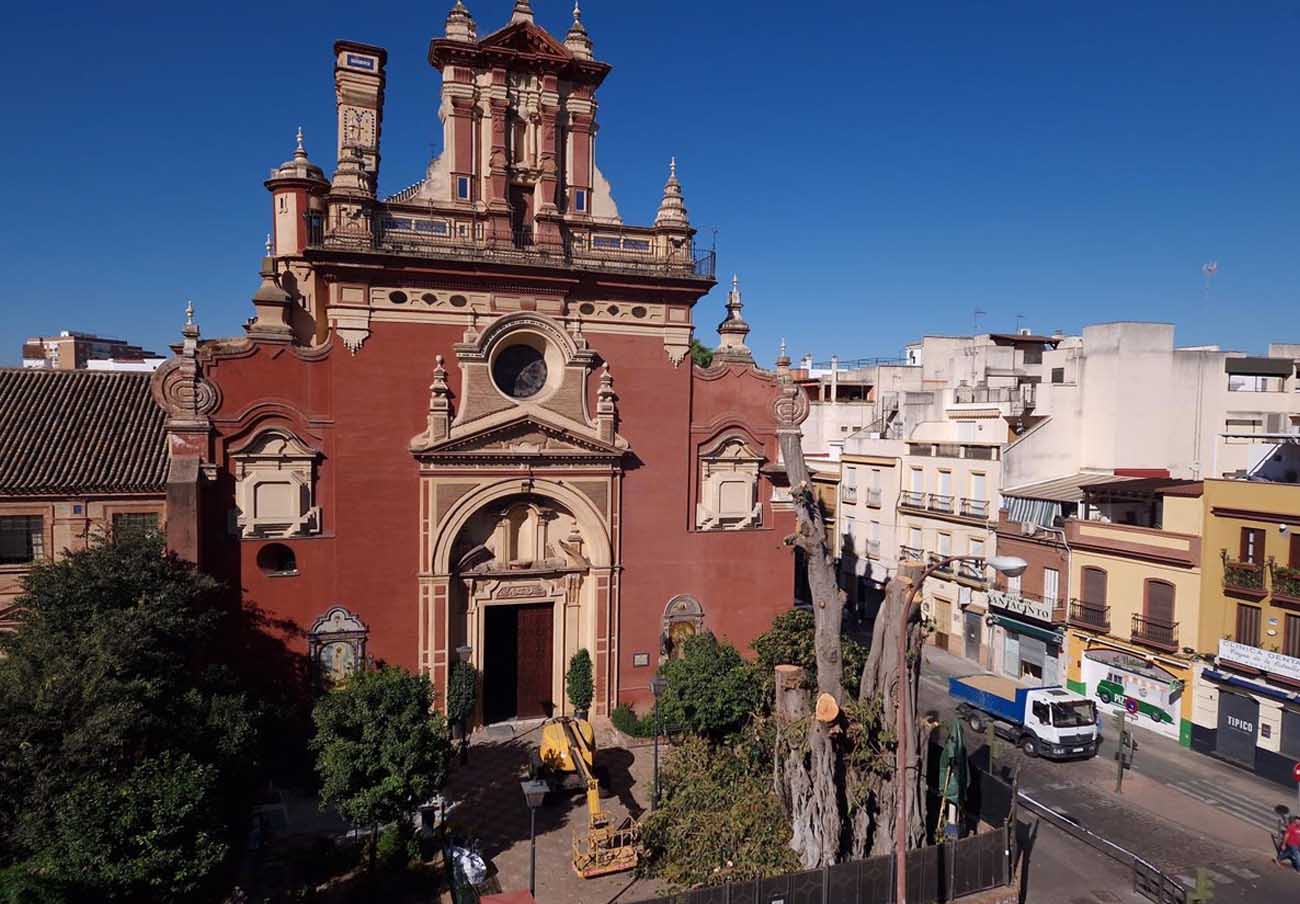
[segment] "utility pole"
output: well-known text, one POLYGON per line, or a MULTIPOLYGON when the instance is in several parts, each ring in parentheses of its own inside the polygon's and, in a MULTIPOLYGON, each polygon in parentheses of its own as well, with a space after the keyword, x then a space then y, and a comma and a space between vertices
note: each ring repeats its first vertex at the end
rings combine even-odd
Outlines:
POLYGON ((1127 746, 1127 721, 1125 712, 1122 710, 1115 715, 1119 732, 1117 740, 1117 748, 1116 752, 1117 770, 1116 793, 1122 793, 1122 789, 1125 767, 1125 753, 1127 746))

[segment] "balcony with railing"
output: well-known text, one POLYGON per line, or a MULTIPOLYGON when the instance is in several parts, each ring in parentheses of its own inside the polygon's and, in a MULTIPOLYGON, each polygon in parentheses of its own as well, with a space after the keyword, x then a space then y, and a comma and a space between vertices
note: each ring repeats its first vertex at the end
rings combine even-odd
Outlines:
POLYGON ((958 563, 944 561, 950 557, 946 554, 934 553, 928 555, 927 565, 934 569, 934 573, 937 575, 955 576, 958 563))
POLYGON ((882 508, 882 490, 879 488, 868 488, 865 492, 865 503, 868 507, 875 508, 882 508))
POLYGON ((900 501, 900 506, 925 511, 925 503, 926 497, 923 492, 905 490, 901 492, 900 501))
POLYGON ((1232 595, 1258 600, 1263 599, 1267 594, 1265 565, 1231 559, 1226 549, 1220 551, 1224 567, 1223 585, 1224 591, 1232 595))
POLYGON ((1150 618, 1140 614, 1134 614, 1132 618, 1131 637, 1132 642, 1170 652, 1179 651, 1178 638, 1178 624, 1150 618))
POLYGON ((964 517, 987 522, 989 514, 989 501, 980 499, 962 498, 960 508, 960 514, 964 517))
POLYGON ((1036 404, 1036 384, 1027 383, 1018 386, 1010 387, 992 387, 985 385, 956 387, 953 391, 952 408, 997 407, 1003 415, 1016 416, 1034 408, 1036 404))
POLYGON ((1295 607, 1300 607, 1300 569, 1281 566, 1273 562, 1272 567, 1272 595, 1275 603, 1286 604, 1295 607))
POLYGON ((955 573, 957 577, 966 582, 975 584, 981 587, 987 586, 987 580, 984 565, 962 561, 955 564, 955 573))
POLYGON ((930 494, 928 499, 927 510, 934 512, 949 514, 953 513, 954 507, 954 497, 949 495, 935 494, 930 494))
POLYGON ((852 505, 857 504, 858 500, 858 491, 856 486, 852 485, 841 485, 840 492, 841 498, 841 502, 852 505))
POLYGON ((1104 633, 1110 630, 1110 608, 1105 605, 1076 599, 1072 599, 1069 605, 1068 621, 1071 625, 1104 633))
POLYGON ((926 556, 923 550, 919 548, 904 545, 900 547, 900 560, 925 561, 926 556))
POLYGON ((866 540, 866 555, 870 558, 879 560, 881 556, 881 542, 878 540, 866 540))
POLYGON ((571 228, 567 225, 559 232, 536 232, 531 228, 503 228, 495 221, 473 214, 422 215, 380 211, 374 217, 354 220, 339 216, 308 218, 308 249, 316 250, 382 254, 422 258, 485 261, 714 280, 716 275, 716 252, 698 249, 691 240, 671 241, 647 227, 620 226, 571 228))

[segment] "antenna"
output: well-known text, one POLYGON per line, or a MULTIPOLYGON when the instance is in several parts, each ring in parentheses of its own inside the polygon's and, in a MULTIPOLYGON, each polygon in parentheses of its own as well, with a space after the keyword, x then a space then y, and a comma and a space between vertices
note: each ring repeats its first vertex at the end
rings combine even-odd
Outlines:
POLYGON ((1026 316, 1022 313, 1016 313, 1016 333, 1019 334, 1020 332, 1022 323, 1026 316))
POLYGON ((980 318, 988 313, 984 310, 978 307, 973 310, 973 332, 978 334, 980 327, 980 318))

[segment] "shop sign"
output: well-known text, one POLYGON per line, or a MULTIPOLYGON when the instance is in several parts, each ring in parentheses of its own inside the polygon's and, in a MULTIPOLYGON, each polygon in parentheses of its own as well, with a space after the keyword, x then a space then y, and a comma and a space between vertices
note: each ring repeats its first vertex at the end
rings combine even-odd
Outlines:
POLYGON ((1220 640, 1219 658, 1265 672, 1300 681, 1300 659, 1284 655, 1280 653, 1226 640, 1220 640))
POLYGON ((1051 624, 1053 613, 1051 605, 1038 600, 1026 598, 1019 595, 1000 590, 989 590, 988 595, 989 605, 1011 613, 1030 617, 1051 624))

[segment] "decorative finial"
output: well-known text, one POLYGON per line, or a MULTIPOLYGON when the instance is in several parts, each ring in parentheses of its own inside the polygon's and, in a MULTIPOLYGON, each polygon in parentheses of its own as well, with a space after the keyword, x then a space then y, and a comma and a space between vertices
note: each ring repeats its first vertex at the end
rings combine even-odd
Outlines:
POLYGON ((738 274, 733 273, 732 284, 732 293, 738 293, 738 274))
POLYGON ((304 142, 304 135, 302 127, 298 126, 296 134, 296 151, 299 152, 305 153, 304 142))
POLYGON ((273 256, 272 236, 271 233, 267 233, 265 243, 266 258, 273 256))
POLYGON ((185 326, 194 326, 194 308, 191 300, 187 301, 185 326))
POLYGON ((682 189, 677 176, 677 167, 675 155, 670 160, 670 173, 665 185, 663 198, 654 225, 659 226, 669 225, 674 226, 689 226, 688 214, 685 205, 682 189))
POLYGON ((581 12, 580 7, 579 0, 575 0, 573 11, 573 14, 575 21, 580 21, 581 17, 581 12))
POLYGON ((523 21, 530 22, 534 22, 534 15, 529 0, 516 0, 511 19, 512 24, 523 21))
POLYGON ((675 155, 670 159, 670 178, 677 178, 676 167, 677 167, 675 155))
POLYGON ((787 346, 786 341, 783 336, 780 341, 779 348, 779 357, 783 358, 787 357, 787 346))
POLYGON ((739 287, 738 274, 733 273, 731 289, 727 297, 725 318, 717 327, 722 342, 715 353, 715 360, 737 360, 752 361, 752 354, 744 342, 750 329, 741 312, 743 307, 741 291, 739 287))

